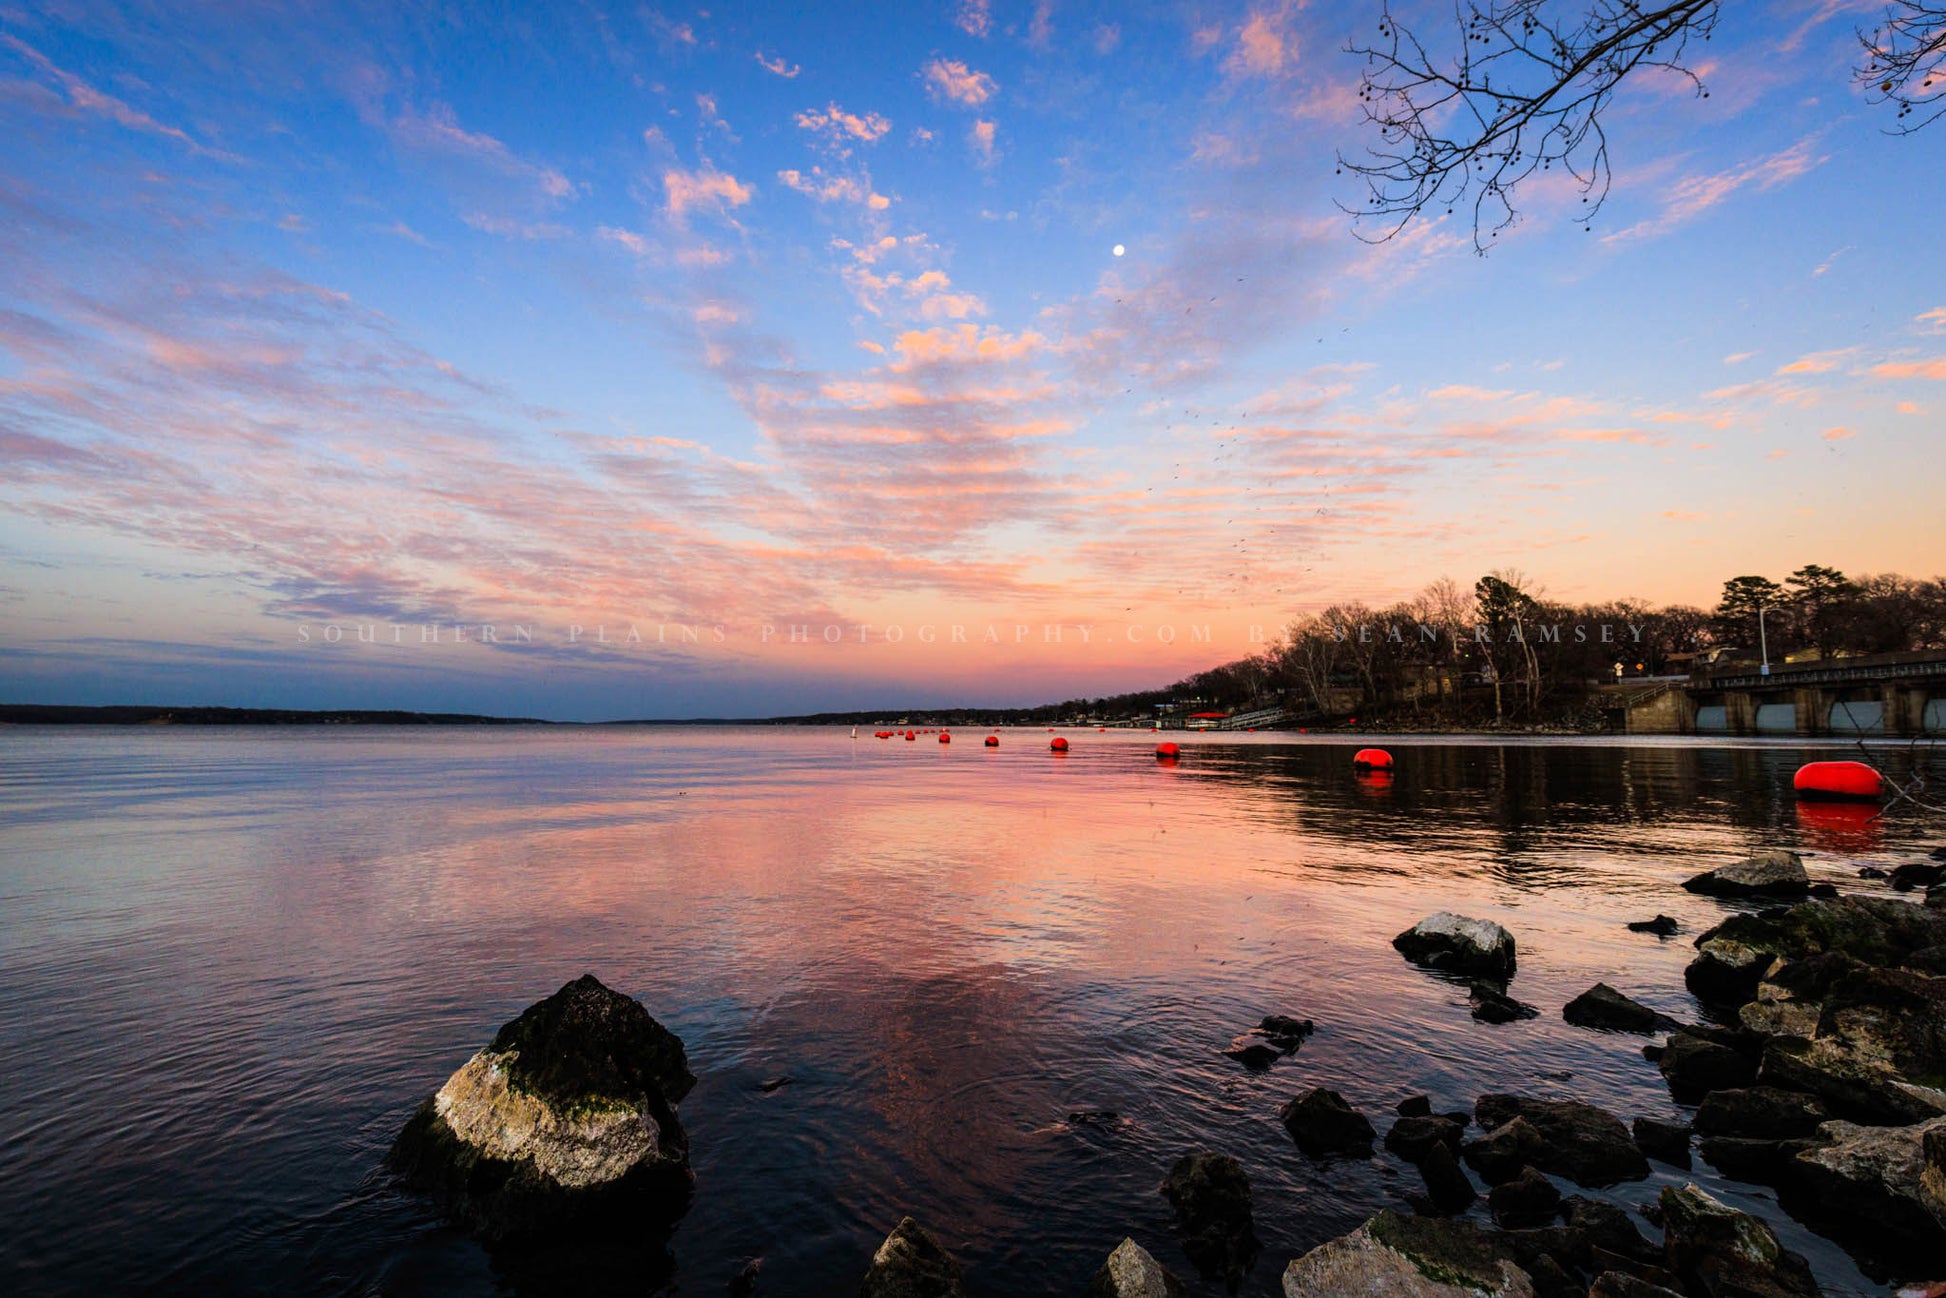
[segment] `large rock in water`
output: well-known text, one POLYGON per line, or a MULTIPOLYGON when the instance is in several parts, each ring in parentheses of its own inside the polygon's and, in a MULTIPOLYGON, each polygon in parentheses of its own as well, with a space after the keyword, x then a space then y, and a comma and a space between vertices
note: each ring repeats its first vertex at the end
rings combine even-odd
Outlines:
POLYGON ((1301 1150, 1312 1157, 1339 1155, 1370 1156, 1376 1133, 1370 1121, 1352 1107, 1336 1092, 1323 1088, 1314 1088, 1287 1102, 1280 1111, 1280 1118, 1301 1150))
POLYGON ((1768 1226, 1756 1218, 1729 1207, 1692 1185, 1664 1187, 1658 1200, 1665 1228, 1665 1262, 1691 1293, 1724 1298, 1812 1298, 1820 1292, 1803 1257, 1784 1249, 1768 1226))
POLYGON ((1650 1170, 1646 1159, 1621 1121, 1600 1108, 1577 1101, 1551 1101, 1504 1095, 1484 1095, 1479 1100, 1475 1113, 1481 1125, 1493 1130, 1518 1117, 1534 1129, 1541 1143, 1526 1161, 1543 1172, 1565 1177, 1583 1186, 1596 1187, 1648 1177, 1650 1170))
POLYGON ((898 1224, 876 1251, 860 1289, 860 1298, 965 1298, 966 1292, 959 1263, 922 1227, 908 1216, 898 1224))
POLYGON ((493 1239, 624 1217, 630 1221, 671 1220, 684 1209, 693 1178, 675 1105, 694 1083, 680 1039, 656 1022, 641 1004, 586 975, 524 1011, 460 1068, 411 1117, 388 1156, 408 1187, 428 1193, 452 1219, 493 1239))
POLYGON ((1173 1205, 1185 1252, 1204 1277, 1225 1279, 1234 1287, 1254 1262, 1261 1246, 1254 1231, 1250 1182, 1240 1164, 1232 1157, 1202 1150, 1182 1157, 1172 1167, 1160 1188, 1173 1205))
POLYGON ((1781 849, 1768 849, 1736 863, 1701 873, 1684 882, 1683 887, 1690 892, 1719 897, 1802 897, 1809 891, 1810 882, 1797 852, 1781 849))
POLYGON ((1946 1142, 1946 1117, 1919 1126, 1871 1128, 1842 1121, 1827 1122, 1818 1130, 1823 1144, 1795 1155, 1790 1182, 1810 1197, 1820 1213, 1835 1217, 1878 1247, 1893 1245, 1915 1258, 1946 1259, 1946 1214, 1937 1214, 1925 1183, 1927 1140, 1946 1142))
POLYGON ((1569 1002, 1563 1008, 1563 1019, 1571 1025, 1605 1030, 1644 1033, 1679 1029, 1681 1025, 1678 1021, 1634 1000, 1605 983, 1599 983, 1569 1002))
POLYGON ((1365 1298, 1373 1294, 1389 1298, 1533 1298, 1534 1288, 1528 1273, 1501 1255, 1477 1225, 1402 1217, 1385 1210, 1350 1234, 1317 1247, 1289 1264, 1281 1281, 1284 1298, 1365 1298))
POLYGON ((1444 911, 1430 916, 1393 939, 1393 946, 1415 964, 1448 972, 1504 982, 1516 971, 1516 942, 1511 932, 1495 922, 1471 919, 1444 911))
POLYGON ((1125 1238, 1094 1277, 1087 1292, 1087 1298, 1187 1298, 1188 1292, 1180 1280, 1131 1238, 1125 1238))

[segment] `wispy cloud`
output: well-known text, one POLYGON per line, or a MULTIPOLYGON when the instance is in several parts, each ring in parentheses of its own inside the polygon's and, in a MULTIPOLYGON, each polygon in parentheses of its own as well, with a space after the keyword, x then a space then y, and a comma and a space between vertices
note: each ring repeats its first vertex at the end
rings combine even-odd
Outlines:
POLYGON ((179 128, 162 122, 122 100, 99 90, 77 75, 62 68, 38 50, 12 35, 0 33, 0 48, 11 50, 61 91, 70 110, 105 118, 127 129, 172 140, 198 155, 236 161, 236 156, 204 144, 179 128))
POLYGON ((1829 156, 1816 153, 1817 137, 1809 136, 1789 148, 1722 172, 1682 178, 1663 195, 1660 213, 1605 237, 1605 241, 1615 242, 1666 235, 1746 189, 1764 192, 1801 177, 1827 161, 1829 156))
POLYGON ((929 92, 937 99, 966 107, 977 107, 986 103, 999 89, 993 78, 983 72, 970 69, 965 62, 935 58, 927 63, 922 70, 922 76, 929 92))

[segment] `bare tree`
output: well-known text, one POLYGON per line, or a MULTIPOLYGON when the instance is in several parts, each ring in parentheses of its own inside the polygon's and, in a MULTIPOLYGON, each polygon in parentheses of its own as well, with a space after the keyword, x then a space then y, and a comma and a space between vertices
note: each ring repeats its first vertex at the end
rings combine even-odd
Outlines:
POLYGON ((1946 114, 1946 5, 1915 0, 1892 0, 1879 24, 1869 32, 1859 32, 1866 60, 1855 72, 1855 79, 1873 102, 1896 105, 1894 134, 1911 134, 1946 114))
MULTIPOLYGON (((1365 178, 1366 202, 1347 207, 1365 240, 1379 243, 1400 233, 1418 216, 1469 208, 1476 250, 1483 253, 1518 217, 1513 192, 1538 173, 1563 172, 1580 192, 1579 220, 1586 228, 1609 194, 1612 176, 1602 117, 1623 82, 1643 69, 1661 69, 1690 83, 1699 98, 1710 92, 1684 60, 1693 42, 1709 42, 1719 18, 1718 0, 1682 0, 1644 5, 1636 0, 1460 0, 1455 6, 1457 53, 1436 53, 1386 5, 1380 13, 1377 42, 1348 44, 1348 52, 1364 58, 1361 103, 1379 141, 1358 157, 1339 154, 1339 167, 1365 178)), ((1858 33, 1865 55, 1855 74, 1876 100, 1898 105, 1896 133, 1910 133, 1946 112, 1946 12, 1941 0, 1894 0, 1873 31, 1858 33)))

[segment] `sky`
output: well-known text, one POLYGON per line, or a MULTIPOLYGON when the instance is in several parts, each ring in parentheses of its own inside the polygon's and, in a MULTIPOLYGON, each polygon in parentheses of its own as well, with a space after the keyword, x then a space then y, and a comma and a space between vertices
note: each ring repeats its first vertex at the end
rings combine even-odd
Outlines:
MULTIPOLYGON (((1712 603, 1726 577, 1825 563, 1852 573, 1946 569, 1946 248, 1927 232, 1946 205, 1946 126, 1901 139, 1850 84, 1857 28, 1874 10, 1831 0, 1732 7, 1694 61, 1711 95, 1657 74, 1624 88, 1605 120, 1615 189, 1586 229, 1574 191, 1555 182, 1520 195, 1524 218, 1479 257, 1466 218, 1437 213, 1376 244, 1344 213, 1363 193, 1336 160, 1369 147, 1348 40, 1370 39, 1376 5, 962 0, 935 6, 433 6, 410 3, 0 4, 0 701, 445 709, 566 718, 733 716, 956 703, 1003 706, 1153 687, 1254 650, 1297 614, 1515 567, 1553 599, 1712 603)), ((1451 9, 1402 7, 1436 42, 1451 9)))

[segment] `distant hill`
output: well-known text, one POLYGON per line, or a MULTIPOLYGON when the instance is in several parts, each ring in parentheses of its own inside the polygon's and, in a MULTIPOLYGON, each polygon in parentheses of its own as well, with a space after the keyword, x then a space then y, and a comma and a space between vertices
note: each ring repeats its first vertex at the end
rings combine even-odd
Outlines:
POLYGON ((84 707, 23 704, 0 704, 0 724, 81 725, 544 725, 552 723, 530 718, 506 718, 464 714, 374 710, 302 710, 208 707, 123 706, 84 707))

